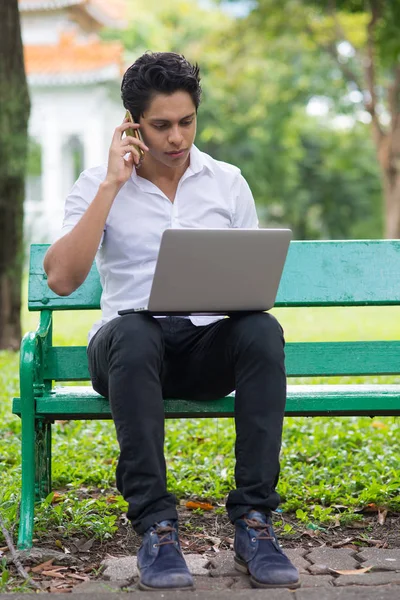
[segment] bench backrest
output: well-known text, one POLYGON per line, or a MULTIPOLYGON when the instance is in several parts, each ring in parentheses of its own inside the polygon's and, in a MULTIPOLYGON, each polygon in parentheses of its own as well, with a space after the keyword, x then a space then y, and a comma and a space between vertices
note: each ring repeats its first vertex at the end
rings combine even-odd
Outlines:
MULTIPOLYGON (((287 260, 278 293, 276 306, 292 307, 311 306, 351 306, 400 305, 400 241, 373 240, 369 241, 343 241, 291 242, 287 260)), ((288 376, 296 376, 386 374, 400 373, 400 342, 330 342, 296 343, 286 344, 286 361, 288 376)), ((83 285, 68 297, 60 297, 49 290, 43 267, 43 257, 49 245, 35 244, 31 246, 28 300, 29 310, 37 311, 44 310, 98 309, 100 305, 101 287, 98 273, 95 264, 83 285)), ((44 378, 62 381, 89 379, 85 347, 50 347, 48 353, 44 378)))

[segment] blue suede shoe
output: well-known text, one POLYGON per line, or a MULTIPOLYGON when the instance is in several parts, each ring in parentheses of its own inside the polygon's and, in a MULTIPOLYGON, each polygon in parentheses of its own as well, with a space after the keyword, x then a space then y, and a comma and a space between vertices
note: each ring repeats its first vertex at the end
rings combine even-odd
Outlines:
POLYGON ((270 588, 281 587, 293 589, 299 587, 299 575, 297 570, 280 548, 275 535, 270 518, 257 511, 252 511, 235 521, 235 539, 234 543, 235 555, 235 566, 239 571, 250 574, 251 586, 259 588, 270 588))
POLYGON ((145 532, 142 543, 137 556, 140 575, 139 588, 143 590, 167 591, 173 589, 192 589, 194 586, 193 580, 185 561, 180 546, 178 536, 178 526, 176 520, 165 520, 152 526, 145 532))

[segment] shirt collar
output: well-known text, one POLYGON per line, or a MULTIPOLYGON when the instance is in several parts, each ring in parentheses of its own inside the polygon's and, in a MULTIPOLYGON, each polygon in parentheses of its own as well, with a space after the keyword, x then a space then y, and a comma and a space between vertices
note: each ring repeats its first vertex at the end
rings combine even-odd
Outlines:
POLYGON ((193 144, 190 151, 190 163, 189 168, 193 174, 200 173, 203 169, 207 169, 211 170, 209 166, 205 160, 205 155, 193 144))
MULTIPOLYGON (((208 169, 211 173, 213 172, 210 166, 205 159, 205 155, 193 144, 190 150, 190 163, 188 168, 184 175, 185 179, 189 175, 197 174, 201 172, 205 169, 208 169)), ((143 179, 144 178, 139 179, 140 175, 140 171, 138 172, 134 167, 131 178, 134 182, 140 187, 148 191, 147 186, 151 183, 143 179)))

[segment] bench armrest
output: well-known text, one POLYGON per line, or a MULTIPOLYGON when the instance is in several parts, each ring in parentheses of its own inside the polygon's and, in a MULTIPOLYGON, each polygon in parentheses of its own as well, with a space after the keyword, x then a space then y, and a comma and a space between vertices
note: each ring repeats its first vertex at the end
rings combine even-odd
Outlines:
POLYGON ((39 392, 44 389, 44 382, 43 375, 47 349, 52 343, 52 311, 48 310, 43 310, 40 314, 40 321, 36 331, 26 333, 21 341, 20 360, 20 385, 21 407, 22 411, 25 399, 30 406, 33 398, 34 390, 39 392))

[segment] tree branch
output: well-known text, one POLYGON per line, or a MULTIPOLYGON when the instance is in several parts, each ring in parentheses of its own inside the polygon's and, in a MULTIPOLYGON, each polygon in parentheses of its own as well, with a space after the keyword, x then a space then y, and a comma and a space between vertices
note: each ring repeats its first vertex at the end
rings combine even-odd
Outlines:
POLYGON ((400 107, 400 98, 399 100, 400 92, 400 64, 394 69, 394 81, 388 87, 388 99, 389 111, 391 115, 391 130, 393 134, 396 130, 399 123, 400 107))
MULTIPOLYGON (((341 63, 338 58, 338 55, 336 45, 336 41, 332 41, 328 43, 324 44, 321 43, 316 40, 315 33, 310 25, 306 23, 306 30, 310 37, 321 51, 326 52, 331 55, 331 56, 337 64, 341 71, 343 76, 347 82, 351 83, 355 83, 361 93, 364 87, 359 79, 358 75, 345 63, 341 63)), ((341 36, 342 41, 347 41, 346 38, 341 36)))
POLYGON ((20 575, 31 585, 37 589, 42 590, 42 587, 33 580, 28 574, 22 565, 19 559, 11 538, 0 515, 0 527, 5 539, 7 545, 10 551, 12 559, 20 575))
POLYGON ((376 84, 375 62, 374 47, 374 39, 375 27, 380 15, 380 8, 377 2, 370 0, 371 12, 371 19, 367 27, 367 55, 364 62, 365 70, 365 76, 370 96, 370 101, 365 103, 366 108, 372 117, 373 126, 379 142, 384 135, 376 110, 377 105, 376 84))

